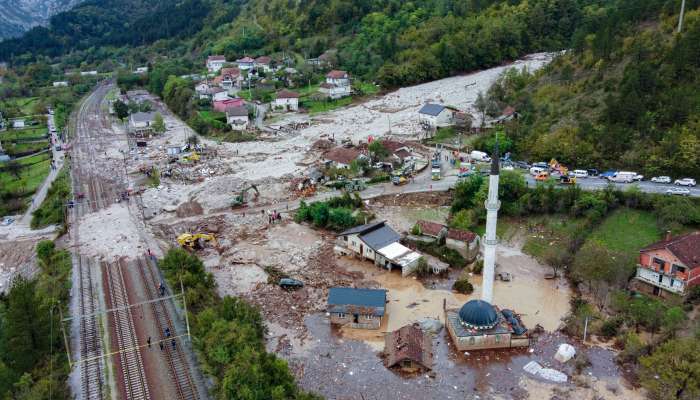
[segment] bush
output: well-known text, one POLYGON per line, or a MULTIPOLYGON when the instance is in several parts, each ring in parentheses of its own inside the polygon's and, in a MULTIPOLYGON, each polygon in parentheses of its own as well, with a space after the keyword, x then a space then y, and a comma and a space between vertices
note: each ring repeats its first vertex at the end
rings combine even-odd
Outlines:
POLYGON ((360 217, 353 216, 353 210, 362 207, 362 200, 357 193, 352 196, 346 193, 343 196, 335 197, 325 201, 315 202, 308 204, 301 200, 300 205, 294 216, 295 221, 299 223, 304 222, 312 222, 316 227, 332 229, 338 231, 344 230, 357 224, 360 217))
POLYGON ((619 330, 623 323, 623 319, 619 317, 608 318, 608 319, 604 321, 600 328, 600 335, 607 338, 611 338, 617 336, 619 330))
POLYGON ((421 230, 420 225, 416 224, 411 228, 411 234, 416 236, 421 235, 421 230))
POLYGON ((640 357, 647 353, 647 348, 636 333, 632 332, 628 332, 620 338, 619 343, 624 349, 619 353, 618 358, 622 363, 630 363, 628 362, 636 363, 640 357))
POLYGON ((465 275, 460 278, 454 282, 452 289, 462 294, 470 294, 474 291, 474 287, 473 286, 469 281, 468 276, 465 275))
POLYGON ((381 173, 369 179, 367 183, 370 184, 385 182, 386 182, 390 181, 390 177, 389 175, 385 173, 381 173))
POLYGON ((418 259, 418 263, 415 270, 414 270, 417 276, 422 277, 429 275, 431 271, 427 261, 425 257, 421 257, 418 259))
POLYGON ((479 275, 482 273, 483 269, 484 263, 483 259, 479 259, 474 264, 472 268, 472 273, 479 275))

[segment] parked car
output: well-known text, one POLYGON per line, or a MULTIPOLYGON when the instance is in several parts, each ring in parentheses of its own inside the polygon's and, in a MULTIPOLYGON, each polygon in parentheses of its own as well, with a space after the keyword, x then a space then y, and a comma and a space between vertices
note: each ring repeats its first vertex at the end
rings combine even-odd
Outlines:
POLYGON ((288 278, 281 278, 279 282, 280 287, 284 289, 298 289, 303 287, 304 285, 302 281, 296 279, 288 278))
POLYGON ((668 176, 660 176, 656 177, 652 177, 651 179, 651 182, 658 183, 662 183, 666 184, 671 183, 671 178, 668 176))
POLYGON ((532 167, 536 167, 541 168, 546 170, 549 169, 549 164, 545 162, 538 162, 533 164, 532 163, 532 167))
POLYGON ((5 226, 11 225, 14 221, 14 218, 10 217, 4 217, 1 222, 0 225, 5 226))
POLYGON ((514 168, 512 164, 506 164, 504 165, 503 165, 502 169, 505 170, 510 170, 510 171, 514 170, 514 168))
POLYGON ((536 166, 532 166, 529 170, 529 173, 534 176, 536 176, 544 172, 546 172, 549 170, 546 168, 544 168, 536 166))
POLYGON ((523 169, 529 169, 530 167, 530 166, 527 162, 523 161, 515 161, 514 164, 517 167, 523 169))
POLYGON ((640 174, 636 174, 633 179, 635 181, 642 181, 644 177, 644 176, 640 174))
POLYGON ((587 178, 588 176, 588 172, 585 170, 574 170, 569 172, 569 175, 578 178, 587 178))
POLYGON ((682 186, 696 187, 696 183, 695 179, 689 178, 682 178, 684 179, 679 179, 674 182, 675 185, 682 186))
POLYGON ((638 175, 636 172, 619 171, 612 176, 608 178, 609 181, 621 183, 631 183, 635 180, 638 175))
POLYGON ((682 188, 678 187, 680 188, 671 188, 666 191, 667 196, 668 195, 674 195, 689 196, 690 194, 690 190, 686 188, 682 188))
POLYGON ((596 169, 587 169, 587 172, 590 177, 594 177, 599 175, 599 171, 596 169))
POLYGON ((616 175, 618 171, 614 170, 609 170, 605 172, 604 172, 599 175, 599 178, 604 179, 608 179, 616 175))
POLYGON ((56 145, 55 147, 55 151, 60 151, 62 150, 61 145, 56 145))

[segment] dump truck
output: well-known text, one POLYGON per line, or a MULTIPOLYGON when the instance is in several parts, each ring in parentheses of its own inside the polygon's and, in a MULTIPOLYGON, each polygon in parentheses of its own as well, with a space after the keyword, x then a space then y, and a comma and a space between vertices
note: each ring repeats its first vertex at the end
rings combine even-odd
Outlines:
POLYGON ((231 207, 235 208, 239 207, 243 207, 247 206, 249 200, 248 197, 248 192, 253 189, 254 193, 254 200, 259 196, 259 192, 255 184, 251 184, 243 189, 239 194, 235 196, 231 203, 231 207))
POLYGON ((177 237, 178 244, 185 249, 191 251, 202 249, 205 247, 205 243, 210 243, 217 247, 218 243, 215 238, 213 234, 199 233, 192 234, 190 233, 184 233, 177 237))

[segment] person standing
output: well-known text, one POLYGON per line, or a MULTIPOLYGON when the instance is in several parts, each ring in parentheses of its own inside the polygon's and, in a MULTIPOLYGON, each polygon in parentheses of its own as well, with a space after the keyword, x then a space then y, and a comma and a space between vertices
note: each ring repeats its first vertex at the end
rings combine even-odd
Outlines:
POLYGON ((149 336, 147 340, 148 348, 151 348, 151 337, 149 336))

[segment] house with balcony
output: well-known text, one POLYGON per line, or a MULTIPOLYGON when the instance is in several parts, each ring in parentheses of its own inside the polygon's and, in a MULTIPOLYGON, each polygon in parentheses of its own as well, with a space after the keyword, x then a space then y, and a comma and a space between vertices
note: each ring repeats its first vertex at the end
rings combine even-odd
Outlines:
POLYGON ((222 69, 227 62, 225 55, 212 55, 207 58, 206 64, 207 70, 211 73, 215 73, 222 69))
POLYGON ((326 81, 319 86, 319 92, 331 99, 336 99, 352 95, 351 94, 351 87, 350 76, 346 71, 332 70, 326 76, 326 81))
POLYGON ((674 237, 667 236, 666 239, 650 245, 640 250, 639 261, 635 278, 632 283, 632 288, 648 294, 666 297, 672 294, 684 296, 688 293, 689 289, 700 284, 700 230, 690 233, 674 237))

